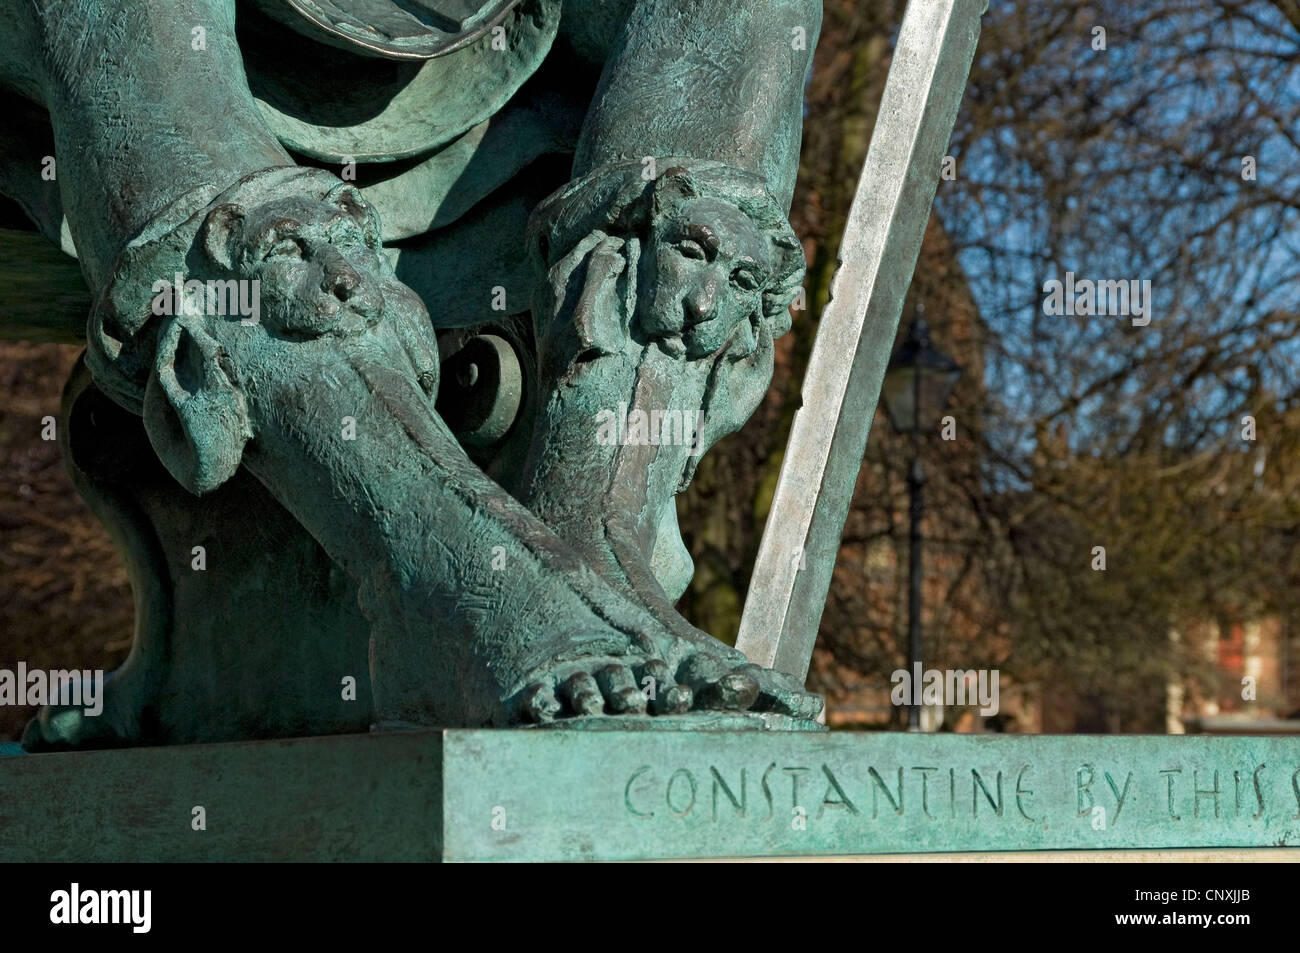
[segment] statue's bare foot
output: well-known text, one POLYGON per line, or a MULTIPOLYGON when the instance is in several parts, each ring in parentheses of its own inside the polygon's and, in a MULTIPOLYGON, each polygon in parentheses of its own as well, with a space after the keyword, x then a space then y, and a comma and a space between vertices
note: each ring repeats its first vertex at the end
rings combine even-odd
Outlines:
MULTIPOLYGON (((661 627, 719 665, 743 666, 744 656, 691 626, 672 606, 687 585, 693 568, 677 528, 674 497, 689 483, 701 454, 719 438, 738 429, 758 405, 771 379, 774 338, 788 327, 786 305, 802 271, 802 256, 783 216, 758 183, 731 169, 713 166, 694 171, 672 167, 639 194, 637 184, 610 205, 606 226, 577 236, 565 233, 570 220, 589 228, 592 217, 573 214, 589 198, 581 182, 548 201, 537 213, 532 233, 546 269, 546 289, 538 302, 542 394, 529 462, 515 493, 624 595, 649 612, 661 627)), ((753 707, 812 719, 822 703, 787 675, 753 666, 746 673, 759 686, 753 707)), ((609 191, 593 187, 604 202, 609 191)))
POLYGON ((545 724, 567 718, 608 715, 681 715, 691 712, 768 712, 811 721, 820 709, 820 699, 795 690, 783 691, 767 676, 774 675, 742 660, 720 658, 705 652, 693 652, 674 668, 660 658, 629 658, 625 656, 597 656, 548 664, 511 702, 512 716, 523 722, 545 724))

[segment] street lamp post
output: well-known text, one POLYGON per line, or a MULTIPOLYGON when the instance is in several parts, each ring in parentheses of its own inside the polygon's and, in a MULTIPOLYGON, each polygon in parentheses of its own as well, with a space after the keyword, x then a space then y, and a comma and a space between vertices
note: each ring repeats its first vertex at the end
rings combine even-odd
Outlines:
MULTIPOLYGON (((910 529, 909 534, 909 619, 908 624, 909 674, 914 678, 922 659, 921 595, 922 591, 922 529, 925 475, 921 457, 921 439, 938 425, 943 410, 961 374, 961 368, 955 361, 932 345, 928 325, 918 301, 907 338, 889 364, 882 384, 882 399, 895 431, 912 437, 912 458, 908 475, 910 529)), ((911 704, 908 715, 908 731, 920 731, 920 705, 911 704)), ((919 697, 920 685, 913 684, 913 699, 919 697)))
POLYGON ((923 571, 922 564, 922 536, 921 527, 924 509, 923 491, 925 478, 919 450, 914 444, 913 457, 908 476, 910 526, 909 531, 908 620, 909 676, 912 680, 913 700, 908 712, 908 731, 920 731, 920 705, 915 702, 922 696, 917 663, 922 662, 922 640, 921 603, 923 571))

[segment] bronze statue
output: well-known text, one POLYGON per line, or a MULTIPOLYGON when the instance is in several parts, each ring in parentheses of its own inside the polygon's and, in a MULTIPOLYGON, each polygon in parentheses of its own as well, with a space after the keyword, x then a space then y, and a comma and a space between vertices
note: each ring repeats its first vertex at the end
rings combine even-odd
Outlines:
POLYGON ((129 662, 110 679, 102 717, 52 707, 28 728, 27 748, 206 741, 416 725, 568 724, 577 727, 815 727, 821 699, 693 627, 672 608, 692 574, 673 506, 704 450, 742 425, 761 399, 803 270, 802 251, 786 220, 798 161, 802 90, 821 17, 815 0, 565 0, 286 0, 20 0, 0 40, 0 82, 20 97, 0 182, 46 236, 76 255, 95 301, 88 323, 86 365, 66 391, 63 442, 79 489, 121 543, 137 594, 137 633, 129 662), (631 439, 599 441, 597 421, 624 407, 631 439), (644 423, 692 420, 692 434, 645 440, 644 423), (40 177, 47 153, 58 163, 53 182, 40 177))

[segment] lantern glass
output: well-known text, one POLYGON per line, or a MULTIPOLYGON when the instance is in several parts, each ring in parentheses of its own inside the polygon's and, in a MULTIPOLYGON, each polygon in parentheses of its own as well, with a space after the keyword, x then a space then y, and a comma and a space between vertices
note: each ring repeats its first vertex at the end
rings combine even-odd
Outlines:
POLYGON ((882 386, 881 396, 892 425, 899 432, 905 434, 928 433, 937 427, 950 397, 961 375, 961 367, 930 343, 928 327, 919 313, 914 319, 907 340, 900 348, 887 369, 882 386))

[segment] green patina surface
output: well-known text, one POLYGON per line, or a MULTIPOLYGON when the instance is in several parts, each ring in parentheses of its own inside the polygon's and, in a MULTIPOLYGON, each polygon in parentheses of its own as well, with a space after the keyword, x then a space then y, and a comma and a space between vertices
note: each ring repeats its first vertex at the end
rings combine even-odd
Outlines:
POLYGON ((1300 743, 1278 738, 998 736, 720 732, 572 732, 528 731, 433 731, 0 758, 0 860, 153 860, 178 859, 603 860, 969 851, 1296 846, 1300 841, 1300 743), (200 804, 206 811, 207 830, 191 830, 192 808, 200 804))
POLYGON ((34 234, 0 233, 0 279, 10 276, 18 304, 0 310, 0 336, 86 341, 85 361, 67 387, 57 431, 73 481, 123 551, 138 606, 131 658, 106 681, 103 717, 51 705, 24 734, 27 750, 203 743, 353 732, 372 726, 506 726, 616 713, 631 721, 753 709, 811 723, 822 701, 690 624, 673 607, 694 569, 676 522, 675 497, 690 483, 701 454, 741 426, 763 399, 804 270, 803 251, 788 222, 800 148, 803 92, 822 16, 817 0, 564 0, 421 0, 417 17, 406 0, 74 0, 16 7, 0 37, 0 91, 18 102, 0 161, 0 193, 28 214, 34 234), (625 417, 622 439, 602 439, 599 427, 625 417))

